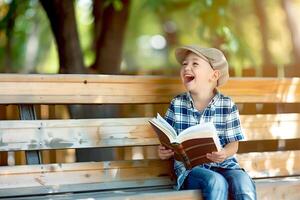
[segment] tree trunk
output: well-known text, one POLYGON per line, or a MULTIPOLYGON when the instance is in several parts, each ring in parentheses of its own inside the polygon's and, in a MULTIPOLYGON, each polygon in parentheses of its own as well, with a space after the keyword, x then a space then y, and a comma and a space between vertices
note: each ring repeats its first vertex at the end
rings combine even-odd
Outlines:
POLYGON ((122 4, 123 6, 121 10, 116 10, 111 3, 107 8, 102 1, 94 0, 94 8, 93 12, 95 20, 95 32, 94 30, 96 56, 95 61, 91 67, 99 73, 106 74, 119 74, 122 55, 122 50, 124 37, 129 14, 129 10, 130 0, 122 0, 122 4))
POLYGON ((12 61, 11 63, 12 57, 12 37, 13 37, 11 33, 14 25, 14 18, 11 18, 7 26, 7 30, 6 38, 7 38, 5 46, 4 57, 4 71, 5 73, 9 73, 13 71, 12 68, 12 61))
POLYGON ((83 58, 82 52, 80 46, 75 17, 74 4, 72 0, 40 0, 41 3, 48 16, 56 42, 58 50, 59 61, 60 65, 60 73, 84 73, 87 71, 84 67, 83 58))

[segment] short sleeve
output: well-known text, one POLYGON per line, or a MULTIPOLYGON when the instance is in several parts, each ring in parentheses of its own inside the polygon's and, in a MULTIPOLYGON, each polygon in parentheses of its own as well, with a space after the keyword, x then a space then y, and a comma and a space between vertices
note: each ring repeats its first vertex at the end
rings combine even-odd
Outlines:
POLYGON ((231 142, 242 140, 244 139, 244 135, 243 135, 240 122, 239 113, 237 106, 232 102, 232 107, 231 105, 230 111, 227 117, 226 124, 226 130, 225 135, 226 135, 225 139, 225 143, 227 144, 231 142))

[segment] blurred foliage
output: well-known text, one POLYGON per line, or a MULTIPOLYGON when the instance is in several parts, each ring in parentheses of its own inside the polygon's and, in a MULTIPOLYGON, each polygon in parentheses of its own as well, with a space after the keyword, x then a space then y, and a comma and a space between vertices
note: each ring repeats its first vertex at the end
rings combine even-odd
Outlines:
MULTIPOLYGON (((130 15, 124 47, 124 58, 122 64, 123 71, 144 71, 151 70, 176 71, 177 65, 173 54, 175 46, 194 43, 204 46, 213 46, 222 49, 228 58, 231 67, 238 69, 249 67, 259 67, 262 61, 261 54, 262 44, 260 31, 258 27, 258 20, 255 14, 252 0, 239 1, 235 0, 143 0, 131 0, 130 15)), ((0 0, 0 71, 21 72, 56 73, 58 69, 58 58, 54 41, 46 14, 37 0, 0 0), (7 69, 7 59, 10 55, 10 68, 7 69)), ((285 24, 285 17, 279 0, 265 0, 266 7, 265 11, 269 19, 270 40, 269 38, 271 55, 277 65, 284 65, 290 63, 291 42, 289 32, 285 24)), ((84 62, 87 67, 93 63, 95 56, 93 49, 93 31, 92 0, 78 0, 74 2, 81 46, 84 56, 84 62)), ((121 10, 123 6, 121 0, 106 0, 107 5, 112 4, 116 11, 121 10)), ((299 2, 294 5, 299 6, 299 2)))
POLYGON ((48 55, 49 47, 53 41, 52 40, 51 30, 47 18, 38 1, 36 0, 25 1, 21 0, 13 0, 9 1, 2 1, 0 5, 1 18, 0 21, 0 33, 1 37, 0 48, 0 70, 4 71, 5 63, 5 57, 7 53, 7 42, 11 40, 11 58, 11 68, 7 70, 10 72, 17 72, 21 71, 28 72, 32 72, 36 71, 35 66, 39 65, 39 63, 44 61, 48 55), (8 28, 10 20, 13 20, 12 25, 11 29, 8 28), (35 58, 31 62, 27 61, 32 58, 35 58))
POLYGON ((92 15, 92 1, 77 1, 75 5, 78 32, 79 32, 80 43, 84 57, 84 63, 86 67, 90 66, 93 62, 95 57, 95 53, 93 50, 93 27, 94 19, 92 15))
MULTIPOLYGON (((132 39, 139 38, 139 35, 148 35, 163 34, 163 23, 172 22, 176 27, 179 44, 188 44, 195 43, 204 46, 213 46, 221 49, 234 60, 236 65, 241 65, 255 63, 252 54, 248 52, 249 47, 244 39, 240 30, 239 24, 233 23, 239 21, 238 18, 233 11, 234 7, 242 6, 240 2, 231 0, 208 0, 204 1, 190 0, 165 0, 161 1, 149 0, 143 0, 145 1, 134 2, 131 19, 131 23, 128 30, 129 34, 131 34, 128 38, 132 39), (141 15, 140 10, 145 10, 142 18, 138 18, 138 15, 141 15), (162 17, 166 21, 161 21, 162 17), (243 61, 248 59, 248 63, 243 61)), ((139 48, 136 46, 132 48, 133 41, 127 41, 127 56, 134 55, 134 49, 139 48)), ((134 66, 139 67, 144 64, 141 62, 127 64, 129 66, 134 66)), ((153 59, 153 54, 148 52, 148 58, 145 63, 150 63, 147 61, 153 59)), ((171 62, 167 64, 175 65, 174 58, 170 58, 171 62)), ((153 68, 159 68, 162 64, 157 61, 158 66, 153 68)), ((248 3, 245 7, 249 7, 249 0, 248 3)), ((143 51, 137 51, 138 54, 143 51)), ((155 65, 156 63, 151 62, 155 65)))

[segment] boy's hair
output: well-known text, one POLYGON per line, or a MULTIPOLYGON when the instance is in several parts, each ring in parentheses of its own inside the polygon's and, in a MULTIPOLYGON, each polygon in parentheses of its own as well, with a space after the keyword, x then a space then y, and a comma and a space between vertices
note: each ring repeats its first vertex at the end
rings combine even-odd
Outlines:
POLYGON ((181 65, 187 54, 191 52, 194 53, 209 63, 213 69, 221 71, 220 72, 220 76, 217 82, 217 86, 220 86, 225 84, 229 78, 228 63, 223 53, 219 50, 215 48, 206 48, 200 47, 196 45, 186 45, 188 46, 183 46, 176 49, 175 54, 177 60, 181 65))

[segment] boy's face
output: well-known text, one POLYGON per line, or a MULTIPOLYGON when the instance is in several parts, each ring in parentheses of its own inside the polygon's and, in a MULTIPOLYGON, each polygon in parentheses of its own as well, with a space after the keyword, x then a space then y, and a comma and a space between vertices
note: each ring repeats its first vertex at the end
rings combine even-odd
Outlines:
POLYGON ((207 88, 208 84, 211 83, 219 78, 219 71, 212 69, 211 65, 208 62, 197 55, 191 52, 185 57, 185 58, 182 63, 180 73, 181 79, 184 85, 188 91, 193 92, 199 92, 199 88, 201 90, 205 88, 207 88))

